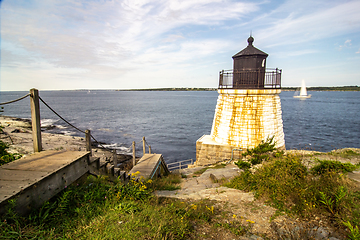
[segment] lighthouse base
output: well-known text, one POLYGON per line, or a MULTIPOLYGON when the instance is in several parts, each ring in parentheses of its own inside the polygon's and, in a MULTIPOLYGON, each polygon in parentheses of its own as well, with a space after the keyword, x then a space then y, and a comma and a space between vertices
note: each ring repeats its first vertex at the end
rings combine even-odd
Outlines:
POLYGON ((232 158, 237 160, 241 158, 241 153, 242 153, 238 147, 225 144, 220 144, 216 142, 212 139, 210 135, 204 135, 196 141, 196 161, 193 166, 204 166, 214 164, 220 162, 226 161, 230 161, 232 158))
POLYGON ((285 148, 282 118, 281 104, 279 95, 281 91, 280 89, 218 89, 219 94, 212 127, 211 135, 205 135, 196 141, 196 165, 201 166, 228 160, 241 158, 241 153, 238 149, 246 150, 254 148, 262 142, 267 140, 273 138, 276 148, 281 149, 285 148))

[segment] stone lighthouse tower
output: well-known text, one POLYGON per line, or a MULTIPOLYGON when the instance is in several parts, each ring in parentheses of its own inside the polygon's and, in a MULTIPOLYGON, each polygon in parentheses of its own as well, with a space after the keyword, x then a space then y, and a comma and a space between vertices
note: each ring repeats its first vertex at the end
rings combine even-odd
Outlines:
POLYGON ((273 137, 277 148, 285 148, 282 118, 281 104, 279 95, 281 91, 281 69, 266 69, 266 62, 267 54, 253 46, 254 39, 251 35, 248 39, 248 46, 233 56, 233 70, 227 71, 221 70, 219 78, 218 98, 211 133, 211 135, 205 135, 196 141, 196 165, 205 165, 210 164, 228 159, 233 155, 235 159, 240 157, 239 149, 245 150, 249 148, 254 148, 260 143, 268 138, 273 137))

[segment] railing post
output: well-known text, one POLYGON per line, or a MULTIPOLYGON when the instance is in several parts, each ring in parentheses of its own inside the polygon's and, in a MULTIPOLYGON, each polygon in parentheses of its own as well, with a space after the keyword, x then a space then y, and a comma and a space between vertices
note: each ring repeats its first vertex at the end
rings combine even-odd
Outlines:
POLYGON ((116 169, 117 167, 117 156, 116 149, 114 149, 113 152, 113 162, 116 169))
POLYGON ((143 155, 147 154, 146 153, 146 149, 145 142, 146 144, 145 139, 145 138, 144 135, 142 139, 143 145, 143 155))
POLYGON ((31 112, 32 128, 33 144, 34 152, 38 152, 42 151, 41 127, 40 118, 40 114, 39 95, 38 90, 33 88, 34 89, 30 89, 30 102, 31 112))
POLYGON ((149 154, 151 154, 151 145, 149 145, 149 154))
POLYGON ((136 151, 135 146, 135 142, 134 140, 132 144, 133 154, 133 168, 136 164, 136 156, 135 158, 136 151))
POLYGON ((85 130, 86 147, 86 151, 90 152, 90 156, 92 155, 91 142, 91 131, 89 130, 85 130))

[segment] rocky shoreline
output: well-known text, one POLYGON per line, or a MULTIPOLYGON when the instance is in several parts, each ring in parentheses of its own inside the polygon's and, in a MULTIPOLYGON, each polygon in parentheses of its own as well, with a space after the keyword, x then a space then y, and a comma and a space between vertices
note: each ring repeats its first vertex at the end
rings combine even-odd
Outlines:
MULTIPOLYGON (((25 156, 33 153, 33 148, 31 124, 30 120, 4 116, 0 116, 0 124, 3 128, 0 134, 0 139, 4 142, 9 144, 9 148, 8 151, 12 153, 18 153, 25 156)), ((86 146, 85 137, 79 137, 52 133, 42 132, 42 144, 43 150, 73 151, 86 151, 86 146)), ((111 161, 113 157, 113 153, 108 150, 99 147, 93 146, 92 156, 100 158, 100 161, 111 161)), ((127 164, 133 156, 122 154, 117 154, 118 162, 127 164)))

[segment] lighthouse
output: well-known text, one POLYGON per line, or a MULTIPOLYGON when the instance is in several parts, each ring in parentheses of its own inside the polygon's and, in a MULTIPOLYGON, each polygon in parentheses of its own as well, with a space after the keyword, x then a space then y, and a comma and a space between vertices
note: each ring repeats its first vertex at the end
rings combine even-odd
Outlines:
POLYGON ((247 40, 248 46, 233 56, 233 70, 221 70, 219 76, 218 98, 211 131, 211 135, 204 135, 196 141, 196 161, 195 165, 201 166, 211 164, 233 158, 238 160, 241 156, 241 152, 255 147, 260 143, 270 138, 274 139, 277 148, 284 149, 285 145, 283 129, 281 105, 279 94, 281 93, 281 70, 277 68, 272 69, 266 68, 266 60, 269 55, 253 46, 254 39, 251 35, 247 40))

